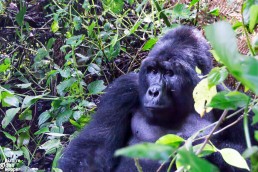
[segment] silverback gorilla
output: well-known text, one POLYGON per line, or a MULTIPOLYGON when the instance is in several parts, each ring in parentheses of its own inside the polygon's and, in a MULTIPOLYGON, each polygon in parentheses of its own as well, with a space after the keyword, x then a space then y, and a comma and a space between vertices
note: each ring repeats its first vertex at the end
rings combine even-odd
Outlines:
MULTIPOLYGON (((97 111, 92 120, 77 137, 69 145, 64 152, 59 162, 59 167, 65 172, 137 172, 133 159, 122 157, 114 157, 115 150, 123 147, 141 142, 155 142, 157 139, 166 134, 176 134, 186 139, 190 137, 194 132, 217 120, 221 114, 221 111, 213 111, 202 118, 194 111, 194 103, 192 95, 193 89, 200 80, 195 70, 197 66, 202 71, 202 75, 208 74, 212 67, 210 49, 207 42, 198 31, 193 28, 185 26, 181 26, 166 33, 157 43, 151 51, 146 59, 142 61, 139 74, 132 73, 122 76, 109 86, 102 98, 97 111)), ((212 138, 212 142, 219 148, 230 147, 242 152, 245 147, 243 138, 242 129, 235 133, 234 128, 231 128, 212 138)), ((232 171, 242 171, 224 163, 222 159, 216 153, 206 158, 218 166, 220 170, 225 172, 232 171)), ((155 172, 161 164, 157 161, 143 160, 139 160, 144 172, 155 172)), ((163 167, 161 171, 166 171, 167 167, 163 167)))

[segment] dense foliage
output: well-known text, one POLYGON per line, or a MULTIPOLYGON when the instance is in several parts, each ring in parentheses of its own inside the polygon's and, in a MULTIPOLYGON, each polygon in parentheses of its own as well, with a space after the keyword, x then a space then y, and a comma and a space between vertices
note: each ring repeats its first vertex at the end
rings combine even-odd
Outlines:
MULTIPOLYGON (((233 113, 244 119, 246 142, 248 148, 242 157, 239 153, 232 149, 227 148, 219 150, 210 141, 192 147, 192 142, 197 138, 199 131, 186 141, 175 135, 168 135, 161 138, 155 143, 146 143, 123 149, 116 152, 117 155, 124 155, 136 158, 147 158, 165 161, 172 157, 171 165, 175 163, 179 170, 200 171, 216 168, 199 157, 215 152, 220 152, 227 163, 239 167, 249 169, 244 158, 251 158, 253 171, 258 171, 258 147, 250 144, 250 137, 254 137, 258 141, 258 128, 254 136, 250 136, 247 129, 249 112, 254 112, 252 125, 258 124, 258 107, 257 103, 258 85, 258 62, 256 57, 258 50, 258 38, 253 36, 257 29, 258 15, 258 0, 248 0, 237 6, 238 10, 233 11, 240 17, 234 19, 224 13, 225 10, 218 5, 195 0, 184 3, 167 2, 162 0, 102 0, 84 0, 22 1, 0 0, 0 102, 0 120, 1 124, 0 133, 0 168, 15 168, 25 171, 41 170, 58 171, 56 164, 60 156, 62 148, 73 138, 83 126, 87 124, 95 110, 98 99, 107 85, 120 75, 133 71, 137 71, 141 61, 156 42, 159 36, 179 24, 194 25, 199 28, 205 28, 205 34, 212 47, 217 66, 200 83, 196 88, 198 94, 195 98, 197 111, 203 116, 208 107, 223 109, 228 118, 227 110, 239 108, 238 113, 233 113), (234 85, 235 91, 227 91, 216 94, 215 85, 223 83, 229 75, 235 77, 234 85), (243 49, 237 45, 236 35, 240 39, 244 37, 247 55, 243 55, 238 52, 243 49), (231 25, 226 22, 214 23, 218 20, 230 21, 231 25), (248 95, 239 91, 239 84, 243 89, 248 95)), ((215 127, 220 121, 208 127, 215 127)), ((230 8, 234 2, 226 5, 230 8)), ((139 171, 142 170, 136 160, 139 171)))

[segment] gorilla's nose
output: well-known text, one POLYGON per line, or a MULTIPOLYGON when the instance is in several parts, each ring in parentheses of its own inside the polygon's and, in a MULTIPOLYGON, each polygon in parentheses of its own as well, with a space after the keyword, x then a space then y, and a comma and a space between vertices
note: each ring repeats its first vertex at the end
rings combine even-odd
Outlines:
POLYGON ((148 91, 148 95, 153 98, 154 98, 158 97, 161 93, 161 86, 157 85, 156 85, 149 87, 148 91))

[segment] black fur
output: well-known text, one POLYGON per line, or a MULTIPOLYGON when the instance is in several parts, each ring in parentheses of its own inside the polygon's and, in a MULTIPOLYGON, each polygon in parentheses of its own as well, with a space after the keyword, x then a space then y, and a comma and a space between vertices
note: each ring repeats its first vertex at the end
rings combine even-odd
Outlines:
MULTIPOLYGON (((93 117, 92 121, 84 129, 69 145, 64 152, 59 162, 59 167, 65 172, 107 172, 111 171, 120 172, 136 172, 137 170, 132 159, 122 157, 116 158, 113 155, 116 150, 122 147, 146 141, 153 142, 163 135, 168 133, 177 134, 186 139, 196 131, 218 119, 222 111, 214 111, 202 118, 196 113, 193 106, 194 102, 192 96, 193 89, 200 80, 195 70, 197 66, 205 76, 212 68, 210 49, 207 41, 203 38, 199 32, 192 28, 184 26, 171 30, 163 37, 158 42, 148 56, 143 62, 139 74, 128 74, 117 79, 106 91, 102 98, 97 112, 93 117)), ((234 148, 242 152, 245 148, 243 133, 242 127, 239 131, 230 133, 235 129, 226 131, 212 139, 213 143, 219 148, 228 147, 234 148)), ((218 165, 221 170, 226 171, 240 171, 242 170, 231 167, 223 162, 219 155, 212 155, 206 159, 218 165)), ((140 162, 144 172, 149 172, 156 171, 161 164, 157 161, 141 160, 140 162)), ((166 165, 161 171, 166 171, 166 165)))

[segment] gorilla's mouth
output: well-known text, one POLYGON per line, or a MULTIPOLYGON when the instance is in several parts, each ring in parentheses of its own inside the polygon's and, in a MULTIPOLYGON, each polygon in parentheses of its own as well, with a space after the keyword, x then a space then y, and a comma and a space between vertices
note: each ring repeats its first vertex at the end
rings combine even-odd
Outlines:
POLYGON ((169 106, 161 105, 153 105, 145 104, 144 107, 149 110, 158 110, 167 109, 168 107, 169 106))

